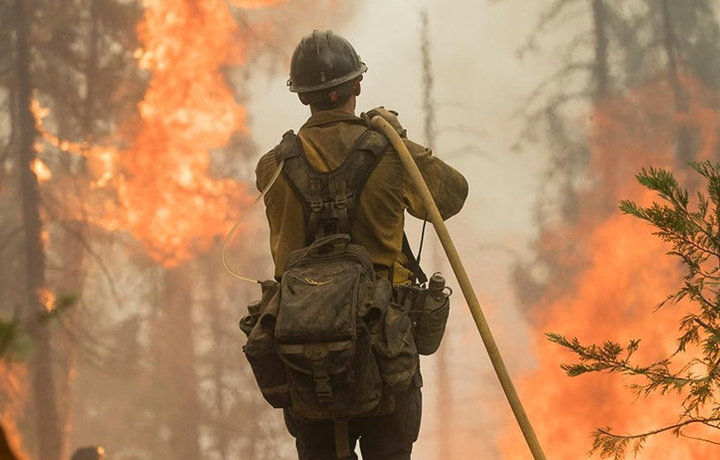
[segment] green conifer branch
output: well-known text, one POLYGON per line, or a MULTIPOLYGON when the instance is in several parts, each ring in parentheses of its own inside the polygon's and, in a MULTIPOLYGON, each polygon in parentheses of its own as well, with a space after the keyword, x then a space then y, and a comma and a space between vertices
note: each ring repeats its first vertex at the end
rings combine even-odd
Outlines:
POLYGON ((575 337, 569 339, 558 333, 547 333, 548 340, 572 351, 579 361, 561 366, 568 376, 574 377, 593 372, 622 374, 640 379, 628 386, 636 395, 646 397, 653 393, 664 395, 671 392, 683 395, 677 423, 663 426, 639 434, 619 435, 609 427, 597 429, 591 451, 605 458, 624 459, 629 453, 638 454, 649 437, 666 432, 679 436, 720 445, 720 441, 699 437, 686 436, 683 430, 690 425, 701 425, 713 429, 720 429, 720 314, 720 163, 690 162, 691 169, 701 175, 706 182, 705 193, 699 191, 696 196, 695 209, 691 209, 688 191, 679 184, 672 172, 652 167, 645 168, 636 176, 639 183, 658 194, 660 201, 644 207, 631 200, 623 200, 618 204, 621 211, 646 221, 655 227, 654 234, 672 246, 667 255, 678 257, 685 270, 680 288, 666 297, 655 309, 687 299, 695 309, 683 317, 680 323, 676 350, 671 356, 646 365, 635 364, 633 357, 640 344, 640 339, 632 339, 625 347, 608 339, 601 344, 584 345, 575 337), (689 348, 690 344, 699 348, 689 348))

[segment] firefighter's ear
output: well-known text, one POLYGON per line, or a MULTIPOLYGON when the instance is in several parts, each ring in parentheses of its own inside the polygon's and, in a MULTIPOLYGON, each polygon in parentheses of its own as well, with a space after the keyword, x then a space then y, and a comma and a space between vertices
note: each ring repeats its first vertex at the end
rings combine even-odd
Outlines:
POLYGON ((360 80, 358 80, 355 84, 353 88, 353 95, 355 96, 359 96, 361 92, 361 87, 360 80))

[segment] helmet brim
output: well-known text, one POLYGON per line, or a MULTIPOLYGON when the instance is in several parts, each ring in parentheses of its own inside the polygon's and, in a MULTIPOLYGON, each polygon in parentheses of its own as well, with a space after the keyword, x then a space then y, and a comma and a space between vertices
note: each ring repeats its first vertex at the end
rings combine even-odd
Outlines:
POLYGON ((295 85, 289 78, 287 84, 289 87, 289 91, 296 93, 305 93, 319 91, 329 89, 350 81, 358 77, 367 71, 368 67, 363 63, 361 63, 361 67, 356 71, 349 74, 323 83, 318 85, 310 86, 295 85))

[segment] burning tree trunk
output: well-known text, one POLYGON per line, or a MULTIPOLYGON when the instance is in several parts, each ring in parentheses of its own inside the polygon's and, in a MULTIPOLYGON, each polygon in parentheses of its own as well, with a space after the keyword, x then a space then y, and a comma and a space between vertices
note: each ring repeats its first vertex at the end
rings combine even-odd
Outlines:
POLYGON ((18 148, 20 160, 20 188, 22 196, 22 211, 25 241, 27 316, 31 326, 34 349, 31 365, 32 393, 35 407, 38 438, 38 459, 43 460, 59 460, 62 450, 62 438, 57 410, 55 383, 53 376, 53 364, 50 329, 38 319, 43 318, 50 300, 43 295, 46 286, 45 277, 45 258, 41 234, 40 203, 38 181, 32 169, 36 156, 34 145, 36 136, 35 119, 31 109, 30 46, 29 41, 30 13, 24 0, 15 0, 16 27, 17 117, 18 148))
POLYGON ((201 458, 199 440, 201 415, 196 368, 193 316, 192 283, 188 264, 173 268, 167 268, 165 272, 164 293, 165 304, 158 321, 160 342, 159 347, 159 387, 165 389, 165 408, 166 423, 169 434, 168 444, 172 459, 177 460, 196 460, 201 458))
POLYGON ((217 263, 221 258, 219 247, 215 245, 198 259, 198 272, 202 274, 203 290, 206 294, 201 302, 204 312, 208 318, 204 336, 209 332, 210 342, 198 359, 206 363, 207 379, 211 382, 212 388, 211 400, 206 408, 209 433, 214 441, 214 448, 220 460, 226 460, 232 457, 229 451, 231 441, 233 437, 232 429, 228 423, 229 402, 227 398, 228 390, 228 362, 229 352, 234 345, 226 340, 228 322, 232 322, 228 316, 224 314, 218 292, 218 281, 221 277, 221 266, 217 263))

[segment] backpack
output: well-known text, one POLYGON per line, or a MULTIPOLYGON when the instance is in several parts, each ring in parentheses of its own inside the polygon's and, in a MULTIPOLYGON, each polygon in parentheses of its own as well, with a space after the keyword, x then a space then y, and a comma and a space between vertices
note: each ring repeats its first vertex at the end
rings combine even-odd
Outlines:
POLYGON ((262 283, 263 299, 248 307, 249 314, 241 320, 240 328, 249 336, 244 350, 262 394, 273 407, 287 409, 293 417, 303 420, 346 420, 350 417, 387 414, 394 410, 395 397, 407 389, 418 369, 418 355, 413 336, 413 326, 407 309, 392 301, 393 289, 390 281, 376 276, 371 257, 365 248, 353 242, 350 231, 356 205, 365 182, 387 148, 389 141, 381 134, 368 129, 358 140, 353 150, 340 167, 330 172, 316 172, 306 160, 298 137, 290 130, 275 149, 277 162, 285 161, 283 172, 288 183, 304 205, 307 225, 307 247, 289 253, 281 282, 267 281, 262 283))

